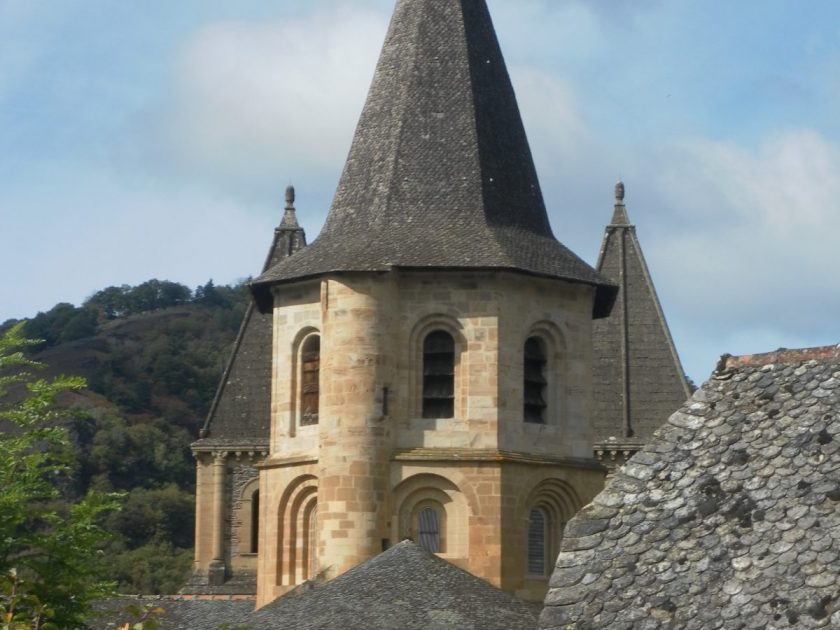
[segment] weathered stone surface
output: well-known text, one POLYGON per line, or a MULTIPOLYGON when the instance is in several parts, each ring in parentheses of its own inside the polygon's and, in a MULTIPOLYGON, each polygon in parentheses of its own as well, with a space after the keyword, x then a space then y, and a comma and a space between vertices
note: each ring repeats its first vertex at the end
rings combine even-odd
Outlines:
POLYGON ((821 358, 791 364, 776 352, 772 364, 752 364, 738 357, 725 378, 713 378, 660 429, 654 441, 620 470, 593 504, 617 511, 614 515, 570 523, 579 536, 596 529, 600 542, 581 556, 567 556, 561 575, 586 575, 568 588, 561 579, 551 584, 543 619, 551 618, 552 602, 562 602, 567 628, 727 628, 832 627, 840 607, 840 508, 840 421, 840 391, 836 374, 840 369, 839 353, 822 350, 821 358), (584 610, 600 602, 601 612, 587 617, 584 610), (596 590, 600 574, 610 586, 596 590))

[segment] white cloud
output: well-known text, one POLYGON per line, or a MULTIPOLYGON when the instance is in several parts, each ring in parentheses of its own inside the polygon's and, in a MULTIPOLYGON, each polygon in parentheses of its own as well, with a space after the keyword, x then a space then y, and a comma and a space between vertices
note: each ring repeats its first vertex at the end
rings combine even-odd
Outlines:
POLYGON ((782 331, 795 329, 800 337, 827 335, 840 336, 834 317, 826 314, 840 312, 840 275, 836 259, 837 214, 840 203, 840 147, 812 130, 796 130, 770 137, 754 151, 736 145, 700 140, 683 145, 662 168, 657 176, 664 205, 678 211, 685 220, 685 230, 676 225, 672 233, 647 245, 648 253, 662 268, 673 270, 668 261, 678 261, 683 272, 667 276, 665 280, 681 311, 689 312, 711 330, 719 326, 745 331, 759 327, 782 331))
POLYGON ((220 22, 202 28, 184 44, 177 57, 170 96, 159 110, 151 113, 153 130, 150 158, 157 163, 183 173, 247 188, 299 176, 305 172, 339 169, 345 157, 372 75, 387 23, 387 14, 342 5, 301 18, 291 18, 266 23, 220 22))

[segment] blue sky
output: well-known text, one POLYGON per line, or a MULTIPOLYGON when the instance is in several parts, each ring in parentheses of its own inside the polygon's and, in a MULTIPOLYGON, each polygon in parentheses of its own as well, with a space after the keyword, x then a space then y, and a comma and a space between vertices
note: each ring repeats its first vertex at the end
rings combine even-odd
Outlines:
MULTIPOLYGON (((323 223, 372 74, 392 7, 391 0, 199 0, 123 2, 112 0, 0 0, 0 267, 2 274, 0 320, 30 316, 63 301, 79 304, 97 289, 157 277, 196 286, 210 278, 224 284, 258 272, 274 226, 281 220, 283 188, 292 181, 298 189, 298 214, 312 241, 323 223)), ((836 254, 840 197, 840 5, 832 0, 740 2, 689 0, 488 0, 517 92, 556 236, 593 264, 612 209, 612 186, 620 176, 627 185, 627 202, 686 370, 697 381, 705 379, 721 352, 737 354, 840 342, 840 267, 836 254)))

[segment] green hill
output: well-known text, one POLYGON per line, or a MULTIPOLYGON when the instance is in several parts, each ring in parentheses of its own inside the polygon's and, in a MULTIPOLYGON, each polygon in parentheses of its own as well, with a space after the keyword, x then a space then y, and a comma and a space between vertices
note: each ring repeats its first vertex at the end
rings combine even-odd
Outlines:
POLYGON ((73 439, 72 472, 63 481, 68 499, 79 497, 90 488, 126 492, 123 510, 109 516, 106 526, 120 536, 109 551, 112 576, 123 591, 138 594, 175 592, 186 578, 192 562, 195 468, 189 448, 207 412, 249 299, 244 285, 217 287, 210 282, 194 291, 177 283, 152 280, 135 287, 110 287, 97 293, 79 307, 63 303, 26 321, 26 336, 44 340, 30 352, 32 358, 46 365, 43 376, 76 375, 87 378, 88 389, 67 396, 61 403, 68 409, 67 422, 73 439))

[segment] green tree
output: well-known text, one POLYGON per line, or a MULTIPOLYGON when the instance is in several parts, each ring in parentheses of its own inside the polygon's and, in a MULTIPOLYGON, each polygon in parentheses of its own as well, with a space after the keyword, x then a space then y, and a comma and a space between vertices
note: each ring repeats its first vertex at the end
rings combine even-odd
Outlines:
POLYGON ((112 591, 113 585, 102 580, 97 554, 109 538, 98 524, 102 514, 119 506, 117 496, 91 492, 75 504, 60 504, 57 482, 68 468, 66 460, 68 437, 62 425, 62 413, 55 408, 56 397, 63 392, 82 389, 85 382, 81 378, 62 377, 49 381, 34 378, 31 371, 40 365, 26 358, 21 350, 34 343, 21 335, 22 323, 10 328, 0 339, 0 500, 0 616, 5 628, 83 628, 92 600, 112 591))

